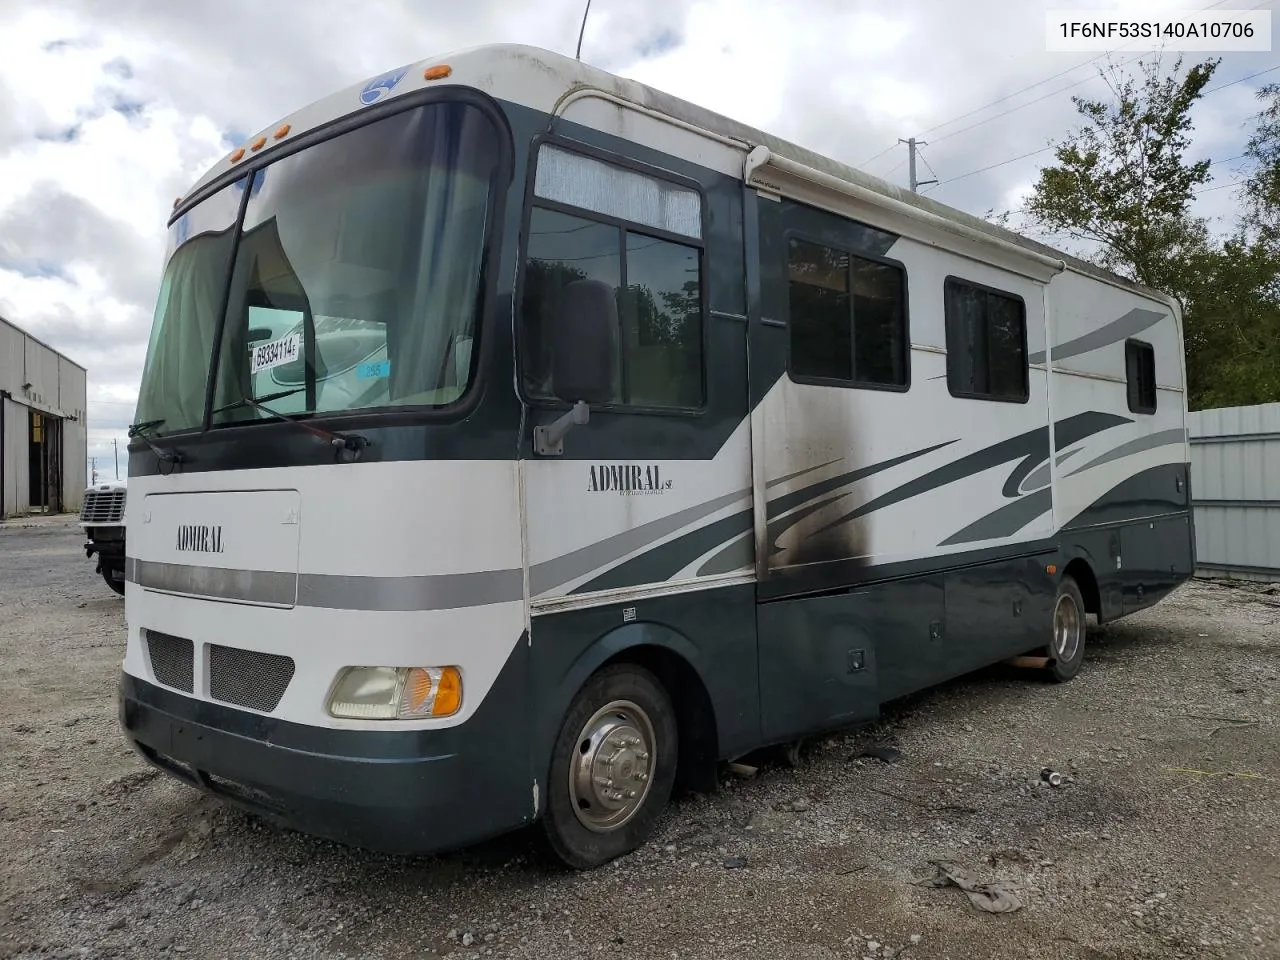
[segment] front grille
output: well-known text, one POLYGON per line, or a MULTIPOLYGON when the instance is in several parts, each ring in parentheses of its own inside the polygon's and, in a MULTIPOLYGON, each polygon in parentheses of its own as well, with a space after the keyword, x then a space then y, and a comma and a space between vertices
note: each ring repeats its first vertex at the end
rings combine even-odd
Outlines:
POLYGON ((161 684, 189 693, 193 692, 193 644, 190 640, 151 630, 144 630, 153 675, 161 684))
POLYGON ((90 490, 85 492, 80 517, 81 524, 93 524, 118 523, 123 521, 125 512, 126 490, 121 489, 108 491, 90 490))
POLYGON ((271 712, 277 707, 294 674, 295 666, 293 659, 286 656, 217 645, 209 645, 209 691, 214 699, 263 712, 271 712))

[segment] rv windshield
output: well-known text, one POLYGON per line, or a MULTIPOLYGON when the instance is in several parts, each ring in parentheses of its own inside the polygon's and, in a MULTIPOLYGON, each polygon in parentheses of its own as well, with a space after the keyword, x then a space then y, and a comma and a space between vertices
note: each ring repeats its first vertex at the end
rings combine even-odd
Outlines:
POLYGON ((213 426, 267 417, 245 401, 275 396, 272 408, 287 414, 334 413, 386 406, 446 407, 460 399, 473 378, 472 345, 478 318, 489 202, 500 156, 497 131, 482 111, 465 104, 440 101, 381 119, 282 159, 253 174, 236 244, 234 226, 247 181, 241 180, 200 204, 176 223, 142 385, 138 419, 165 419, 164 432, 202 425, 216 329, 223 322, 220 351, 213 369, 213 426))

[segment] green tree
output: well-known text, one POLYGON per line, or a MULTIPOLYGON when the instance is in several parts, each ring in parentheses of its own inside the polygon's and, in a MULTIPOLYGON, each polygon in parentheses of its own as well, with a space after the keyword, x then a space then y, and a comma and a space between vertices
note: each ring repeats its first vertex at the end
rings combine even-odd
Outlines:
POLYGON ((1280 83, 1261 87, 1257 96, 1266 104, 1257 117, 1259 122, 1246 147, 1245 156, 1256 164, 1245 183, 1244 190, 1246 204, 1245 223, 1263 243, 1280 247, 1280 83))
POLYGON ((1208 236, 1204 223, 1191 217, 1188 210, 1196 188, 1209 179, 1209 161, 1188 162, 1186 155, 1191 143, 1190 108, 1202 94, 1219 61, 1211 60, 1196 64, 1180 77, 1181 57, 1170 75, 1162 77, 1158 60, 1140 63, 1141 78, 1120 74, 1115 66, 1101 74, 1111 90, 1112 100, 1072 99, 1085 124, 1055 147, 1056 164, 1043 168, 1024 211, 1044 228, 1096 247, 1089 259, 1142 283, 1180 295, 1185 292, 1185 261, 1203 252, 1208 236))
POLYGON ((1043 169, 1023 212, 1040 227, 1088 245, 1082 256, 1118 273, 1176 296, 1183 304, 1189 403, 1192 409, 1280 401, 1280 85, 1264 88, 1260 95, 1266 103, 1246 152, 1256 164, 1243 189, 1242 217, 1225 238, 1212 236, 1206 222, 1189 211, 1197 189, 1209 179, 1209 159, 1188 162, 1192 128, 1190 112, 1217 67, 1218 60, 1204 61, 1181 73, 1181 58, 1166 76, 1157 61, 1141 63, 1138 77, 1104 73, 1112 94, 1111 100, 1074 99, 1084 124, 1055 147, 1055 163, 1043 169))

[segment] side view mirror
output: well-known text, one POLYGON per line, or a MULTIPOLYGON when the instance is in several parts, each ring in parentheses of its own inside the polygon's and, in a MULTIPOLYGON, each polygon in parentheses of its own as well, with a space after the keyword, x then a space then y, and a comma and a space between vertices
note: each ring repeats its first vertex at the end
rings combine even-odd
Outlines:
POLYGON ((575 280, 562 289, 550 333, 552 352, 551 368, 552 390, 557 398, 573 404, 573 408, 550 425, 534 427, 534 449, 538 455, 561 455, 564 437, 575 424, 586 424, 589 420, 589 404, 600 404, 613 400, 615 389, 615 364, 619 319, 614 290, 609 284, 597 280, 575 280))

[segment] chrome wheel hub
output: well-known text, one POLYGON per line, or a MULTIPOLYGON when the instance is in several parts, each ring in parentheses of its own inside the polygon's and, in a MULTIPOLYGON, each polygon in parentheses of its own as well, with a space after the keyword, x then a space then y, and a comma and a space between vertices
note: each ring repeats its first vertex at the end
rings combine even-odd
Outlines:
POLYGON ((1053 622, 1053 649, 1055 658, 1061 661, 1070 661, 1075 657, 1080 645, 1082 629, 1082 620, 1079 609, 1071 596, 1065 595, 1059 598, 1055 608, 1053 622))
POLYGON ((655 748, 656 740, 651 722, 643 710, 634 702, 618 700, 601 707, 581 729, 569 771, 569 788, 573 809, 580 822, 590 830, 603 833, 619 828, 629 821, 645 800, 656 764, 655 748))

